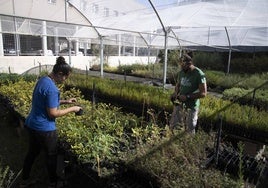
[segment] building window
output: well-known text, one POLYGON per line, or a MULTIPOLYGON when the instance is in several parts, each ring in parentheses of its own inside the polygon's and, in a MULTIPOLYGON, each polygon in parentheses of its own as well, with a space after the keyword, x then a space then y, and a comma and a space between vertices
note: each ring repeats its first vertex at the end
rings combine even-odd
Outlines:
POLYGON ((86 1, 82 1, 81 4, 82 10, 85 11, 87 10, 87 2, 86 1))
POLYGON ((119 14, 118 11, 114 11, 115 18, 116 16, 117 18, 119 14))
POLYGON ((109 17, 109 8, 104 8, 104 15, 105 17, 109 17))
POLYGON ((48 0, 48 3, 51 4, 56 4, 56 0, 48 0))
POLYGON ((93 4, 92 7, 92 12, 96 14, 98 14, 99 10, 99 6, 97 4, 93 4))

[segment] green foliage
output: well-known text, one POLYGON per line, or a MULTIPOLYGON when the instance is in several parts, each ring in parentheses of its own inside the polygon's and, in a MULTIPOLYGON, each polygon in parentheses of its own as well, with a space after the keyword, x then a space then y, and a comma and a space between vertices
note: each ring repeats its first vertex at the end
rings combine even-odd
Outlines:
POLYGON ((268 95, 267 97, 268 83, 268 73, 256 74, 251 75, 247 74, 232 74, 226 75, 222 72, 214 71, 205 71, 208 87, 212 90, 219 92, 223 94, 223 99, 230 100, 238 103, 242 105, 252 105, 260 109, 267 110, 267 101, 268 95), (255 89, 256 91, 253 101, 253 93, 255 89))
MULTIPOLYGON (((176 66, 178 65, 178 61, 180 56, 180 54, 179 50, 168 50, 167 59, 168 65, 172 66, 176 66)), ((164 62, 164 50, 160 50, 158 56, 159 59, 160 57, 160 63, 163 64, 164 62)))
MULTIPOLYGON (((251 66, 249 61, 243 60, 247 63, 240 67, 242 74, 235 73, 227 74, 225 73, 223 59, 223 54, 217 53, 194 52, 194 61, 195 65, 203 70, 206 74, 208 87, 220 91, 234 87, 240 87, 246 89, 256 88, 261 85, 268 80, 268 74, 265 67, 267 67, 267 56, 256 57, 254 65, 256 69, 264 70, 262 71, 255 71, 253 75, 252 72, 250 75, 248 71, 242 71, 243 69, 247 69, 251 66), (260 62, 266 62, 262 64, 260 62)), ((127 65, 123 65, 116 68, 111 71, 113 72, 123 74, 139 76, 149 78, 163 79, 163 63, 153 63, 155 64, 143 65, 139 64, 127 65)), ((167 74, 167 83, 175 84, 176 82, 177 75, 180 69, 178 63, 179 51, 169 51, 169 56, 173 58, 175 63, 168 59, 167 74)), ((232 61, 236 62, 237 56, 232 61)), ((161 52, 159 56, 161 57, 161 52)), ((234 70, 230 72, 235 72, 234 70)))
POLYGON ((161 88, 130 82, 126 82, 119 80, 102 79, 91 77, 87 77, 84 75, 72 75, 72 77, 65 83, 73 87, 86 88, 92 88, 94 83, 96 88, 99 93, 103 95, 107 95, 122 99, 131 101, 135 103, 143 104, 144 100, 148 98, 148 103, 154 105, 161 106, 164 108, 170 105, 170 101, 168 99, 172 91, 168 90, 164 90, 161 88), (149 93, 149 98, 148 96, 149 93))
MULTIPOLYGON (((130 140, 134 135, 133 130, 139 126, 140 126, 139 119, 135 116, 131 114, 123 114, 120 109, 106 104, 99 103, 98 105, 94 106, 88 101, 84 100, 80 92, 73 88, 69 91, 65 91, 63 86, 60 86, 61 93, 64 98, 76 97, 78 100, 78 104, 82 106, 84 111, 83 116, 77 116, 73 113, 57 119, 57 123, 59 132, 60 139, 67 142, 70 146, 73 153, 78 156, 78 158, 82 163, 89 162, 99 169, 101 168, 97 162, 96 158, 102 163, 107 160, 111 160, 111 163, 121 159, 128 160, 121 156, 127 156, 126 153, 134 143, 129 145, 132 141, 130 140), (118 146, 124 145, 123 149, 118 146)), ((31 97, 30 97, 34 87, 34 82, 26 82, 22 80, 5 85, 1 88, 1 95, 8 96, 12 104, 15 111, 17 111, 23 118, 29 113, 31 101, 31 97), (19 93, 15 91, 19 89, 19 93)), ((158 127, 155 127, 154 132, 154 136, 160 137, 160 131, 157 131, 158 127)), ((146 140, 150 138, 150 136, 146 136, 146 140)))
POLYGON ((211 70, 224 71, 224 67, 223 58, 221 54, 219 53, 214 52, 214 53, 196 52, 195 52, 193 57, 194 57, 193 61, 196 66, 202 69, 209 70, 211 70))
MULTIPOLYGON (((163 64, 161 63, 150 63, 152 64, 145 65, 137 64, 129 65, 125 65, 119 66, 116 68, 110 69, 112 68, 105 68, 104 70, 107 72, 111 72, 119 74, 125 74, 130 75, 143 77, 147 78, 151 78, 162 79, 163 75, 163 64)), ((171 63, 171 65, 167 67, 167 83, 176 83, 177 75, 180 69, 180 67, 176 64, 177 65, 172 65, 171 63)))
MULTIPOLYGON (((242 74, 249 73, 247 74, 258 73, 266 73, 268 70, 268 58, 267 53, 248 53, 232 52, 231 56, 230 69, 230 73, 238 73, 242 74)), ((218 52, 208 52, 194 51, 193 60, 194 58, 194 64, 200 68, 206 70, 213 70, 226 72, 228 62, 229 54, 225 52, 222 53, 218 52)), ((176 66, 178 62, 179 52, 178 50, 168 50, 168 66, 176 66)), ((160 63, 164 63, 164 50, 160 50, 158 57, 160 58, 160 63)))
POLYGON ((247 128, 255 129, 263 131, 268 132, 268 119, 267 112, 263 111, 259 111, 259 110, 253 107, 245 105, 240 105, 237 103, 233 103, 227 100, 219 99, 215 98, 211 96, 204 97, 201 101, 202 108, 200 108, 200 118, 204 118, 208 124, 209 121, 216 122, 218 115, 220 114, 223 116, 224 122, 231 126, 234 125, 238 125, 247 128))
MULTIPOLYGON (((163 187, 172 187, 179 184, 184 186, 207 185, 222 185, 222 187, 227 187, 227 185, 235 185, 235 181, 222 176, 217 170, 213 170, 205 171, 199 167, 200 162, 206 157, 205 150, 206 147, 212 147, 213 142, 209 141, 209 136, 200 132, 194 137, 175 132, 174 136, 167 126, 162 128, 158 126, 155 117, 154 111, 147 112, 153 117, 148 123, 141 123, 140 119, 132 114, 123 114, 120 109, 107 104, 98 103, 98 105, 94 105, 88 101, 84 100, 80 92, 74 88, 65 92, 64 86, 59 86, 63 97, 77 97, 79 105, 83 106, 84 112, 83 116, 76 116, 72 113, 63 117, 57 118, 57 124, 60 140, 70 146, 70 151, 78 157, 79 163, 91 163, 100 176, 104 176, 109 175, 114 172, 111 167, 109 171, 106 167, 107 163, 112 164, 124 163, 129 165, 133 165, 143 171, 148 171, 159 179, 163 187), (180 168, 177 167, 180 163, 180 168)), ((23 97, 26 103, 31 103, 31 99, 23 96, 28 94, 27 90, 32 91, 34 86, 33 82, 18 81, 3 88, 5 92, 5 96, 8 96, 12 103, 17 103, 23 97), (13 91, 6 87, 16 88, 22 85, 22 91, 18 93, 19 97, 14 96, 13 91)), ((20 113, 25 111, 24 107, 17 105, 13 107, 20 113)), ((144 98, 146 104, 151 96, 145 93, 144 98)), ((66 104, 63 108, 69 105, 66 104)))
POLYGON ((122 74, 126 73, 127 74, 131 74, 135 72, 137 70, 148 70, 148 67, 149 66, 140 64, 136 63, 138 64, 126 65, 119 65, 117 68, 117 72, 122 74))
POLYGON ((29 113, 31 102, 30 102, 32 98, 32 93, 35 82, 27 82, 21 79, 14 83, 10 82, 6 85, 1 86, 1 89, 0 94, 4 96, 8 96, 8 97, 10 100, 14 109, 16 110, 20 113, 22 117, 27 117, 25 116, 29 113))
POLYGON ((142 67, 138 69, 133 69, 133 71, 132 75, 135 75, 148 78, 161 78, 163 74, 163 68, 162 64, 158 63, 152 63, 148 65, 143 65, 143 69, 142 67))
MULTIPOLYGON (((213 70, 224 71, 224 62, 223 55, 219 53, 215 52, 210 53, 208 52, 194 52, 193 59, 194 64, 200 68, 203 69, 209 70, 213 70)), ((180 51, 178 50, 168 50, 168 66, 178 66, 179 59, 180 55, 180 51)), ((162 49, 159 53, 158 57, 160 58, 160 63, 162 63, 163 65, 164 59, 164 52, 162 49)))
POLYGON ((255 92, 254 89, 248 89, 238 88, 234 87, 234 88, 224 90, 223 95, 223 99, 225 99, 240 103, 241 104, 247 105, 251 105, 259 109, 262 109, 268 111, 268 94, 267 90, 259 89, 258 88, 255 92))
POLYGON ((5 187, 9 187, 10 183, 11 184, 13 176, 14 176, 14 172, 11 171, 9 167, 10 166, 3 165, 1 159, 0 162, 0 187, 4 188, 5 187))
MULTIPOLYGON (((225 73, 217 71, 205 71, 208 86, 212 88, 218 87, 222 89, 220 90, 229 89, 235 87, 243 88, 245 89, 249 89, 256 88, 262 85, 266 82, 268 81, 268 73, 254 74, 230 74, 226 75, 225 73)), ((268 88, 267 84, 265 85, 261 88, 266 89, 268 88)))
POLYGON ((259 56, 261 57, 256 56, 258 57, 246 58, 235 58, 231 60, 230 70, 234 73, 264 73, 268 72, 268 56, 259 56))
POLYGON ((2 84, 6 84, 10 82, 14 83, 15 82, 21 80, 21 79, 27 81, 32 81, 37 79, 37 76, 35 75, 22 75, 11 73, 13 74, 4 73, 0 73, 0 85, 2 84))
MULTIPOLYGON (((92 88, 93 82, 97 83, 96 88, 98 92, 106 96, 120 97, 120 100, 131 101, 139 104, 143 104, 145 100, 147 105, 147 106, 161 110, 164 109, 167 111, 171 112, 172 108, 172 104, 169 99, 171 94, 174 90, 163 90, 163 88, 150 86, 129 82, 125 83, 124 81, 117 80, 113 80, 94 78, 87 78, 82 75, 75 75, 67 82, 72 86, 81 87, 81 89, 86 88, 92 88)), ((255 128, 264 131, 268 131, 268 119, 267 112, 259 110, 251 106, 247 105, 240 105, 237 103, 233 103, 227 100, 222 99, 213 97, 208 95, 206 98, 201 99, 202 107, 200 110, 200 118, 204 119, 208 122, 217 122, 217 116, 222 112, 225 122, 232 125, 238 125, 243 126, 249 128, 255 128)))
POLYGON ((205 152, 206 147, 211 147, 212 141, 210 137, 202 132, 198 132, 194 137, 189 136, 191 135, 184 134, 181 132, 177 132, 166 140, 162 141, 160 145, 156 144, 152 145, 149 149, 143 148, 139 148, 139 156, 137 156, 136 160, 131 161, 130 164, 134 169, 138 169, 142 168, 148 173, 153 175, 159 182, 159 186, 163 188, 184 187, 237 187, 238 183, 227 175, 223 175, 218 171, 213 170, 215 169, 203 169, 199 166, 206 157, 205 152))
MULTIPOLYGON (((99 71, 101 70, 101 68, 100 64, 93 64, 90 68, 90 70, 99 71)), ((104 69, 108 69, 109 67, 108 63, 104 63, 103 67, 104 65, 104 69)))
POLYGON ((11 74, 5 73, 1 73, 0 76, 0 83, 6 84, 8 81, 14 82, 18 80, 19 79, 19 75, 17 74, 11 74))

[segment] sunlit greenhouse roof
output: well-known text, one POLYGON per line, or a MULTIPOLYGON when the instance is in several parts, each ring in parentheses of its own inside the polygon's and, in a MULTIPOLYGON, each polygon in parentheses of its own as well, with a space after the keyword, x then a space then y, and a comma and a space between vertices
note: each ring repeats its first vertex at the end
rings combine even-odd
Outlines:
POLYGON ((67 4, 65 0, 53 0, 49 8, 37 0, 31 1, 22 0, 18 1, 11 1, 1 0, 0 12, 1 16, 3 33, 14 33, 30 35, 42 35, 43 20, 46 21, 47 33, 48 36, 58 36, 65 37, 71 40, 88 41, 92 43, 99 43, 101 39, 104 44, 109 44, 114 45, 118 44, 142 47, 165 48, 174 49, 188 47, 199 47, 218 48, 224 50, 232 49, 233 50, 254 49, 255 46, 264 48, 268 46, 268 0, 197 0, 179 1, 168 6, 154 6, 154 1, 146 1, 142 4, 134 0, 69 0, 67 4))

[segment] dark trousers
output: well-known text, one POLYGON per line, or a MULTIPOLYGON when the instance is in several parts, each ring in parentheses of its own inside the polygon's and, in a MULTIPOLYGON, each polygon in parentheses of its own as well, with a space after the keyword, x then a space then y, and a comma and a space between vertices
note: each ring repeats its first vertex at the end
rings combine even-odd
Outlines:
POLYGON ((57 141, 58 137, 56 131, 50 131, 44 132, 40 131, 36 131, 28 128, 29 136, 29 146, 28 151, 25 158, 23 166, 22 177, 23 179, 27 179, 29 178, 31 169, 34 162, 36 158, 39 154, 42 149, 45 151, 46 157, 46 164, 50 180, 50 182, 55 182, 57 179, 56 169, 57 165, 57 141))

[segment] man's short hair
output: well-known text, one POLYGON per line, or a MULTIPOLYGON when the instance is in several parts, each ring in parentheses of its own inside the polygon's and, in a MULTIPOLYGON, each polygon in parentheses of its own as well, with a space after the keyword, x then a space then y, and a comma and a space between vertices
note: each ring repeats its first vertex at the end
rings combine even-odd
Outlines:
POLYGON ((187 64, 192 64, 192 60, 191 56, 190 56, 187 54, 183 54, 182 59, 182 61, 186 63, 187 64))

